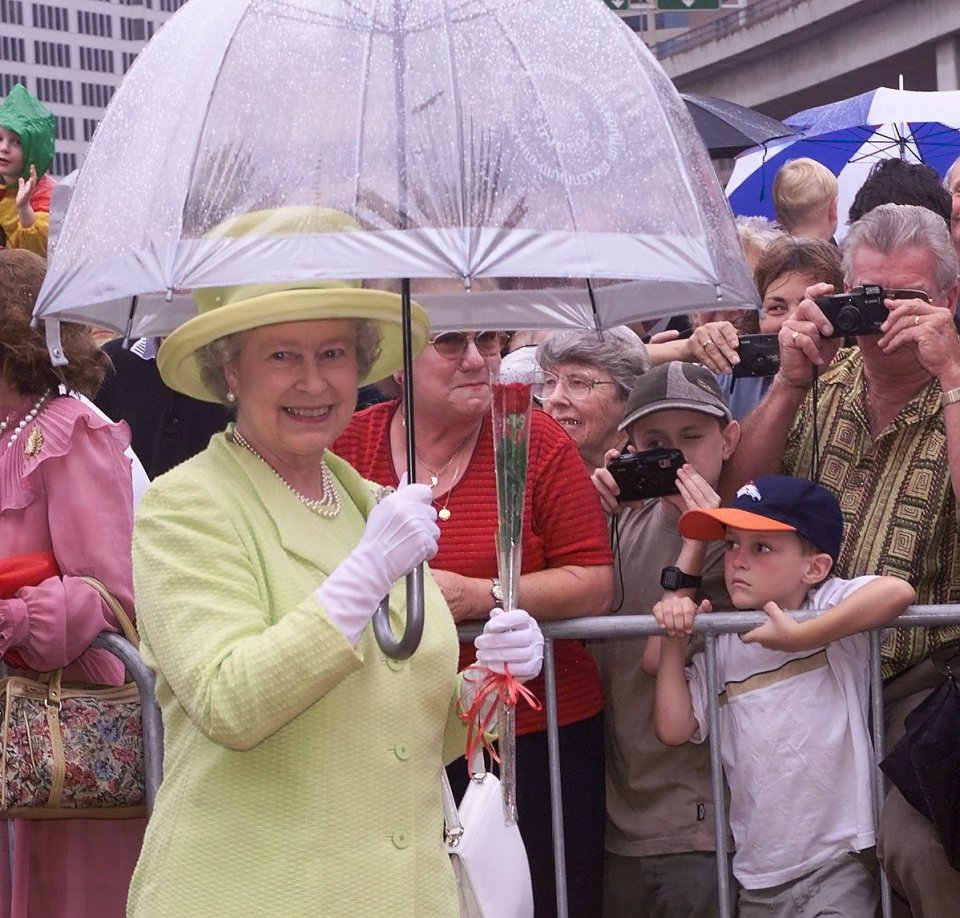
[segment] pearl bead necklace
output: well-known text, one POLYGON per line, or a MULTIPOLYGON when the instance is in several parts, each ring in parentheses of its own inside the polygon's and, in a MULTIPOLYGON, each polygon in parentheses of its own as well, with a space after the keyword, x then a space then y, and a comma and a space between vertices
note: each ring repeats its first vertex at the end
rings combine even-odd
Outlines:
POLYGON ((324 518, 334 519, 341 511, 341 502, 339 494, 335 486, 332 475, 325 463, 321 463, 321 481, 323 496, 318 499, 309 498, 293 487, 263 458, 235 428, 231 435, 232 441, 238 446, 248 451, 267 466, 280 480, 306 507, 324 518))
MULTIPOLYGON (((10 436, 5 449, 12 447, 28 424, 29 424, 37 417, 50 394, 51 390, 47 389, 38 400, 21 420, 10 436)), ((10 421, 10 414, 0 422, 0 437, 8 429, 10 421)))

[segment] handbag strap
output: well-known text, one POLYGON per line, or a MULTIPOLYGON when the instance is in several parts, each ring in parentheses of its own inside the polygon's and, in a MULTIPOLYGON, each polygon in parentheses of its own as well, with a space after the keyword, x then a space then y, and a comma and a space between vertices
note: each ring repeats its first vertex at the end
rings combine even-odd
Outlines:
MULTIPOLYGON (((442 769, 442 797, 445 827, 444 835, 447 843, 454 846, 457 844, 464 831, 459 818, 459 813, 445 769, 442 769)), ((482 782, 487 773, 485 759, 482 747, 478 746, 470 763, 470 769, 471 781, 482 782)))
POLYGON ((99 579, 88 576, 83 576, 79 578, 97 591, 113 613, 118 624, 126 638, 135 648, 139 649, 140 639, 137 631, 120 603, 99 579))

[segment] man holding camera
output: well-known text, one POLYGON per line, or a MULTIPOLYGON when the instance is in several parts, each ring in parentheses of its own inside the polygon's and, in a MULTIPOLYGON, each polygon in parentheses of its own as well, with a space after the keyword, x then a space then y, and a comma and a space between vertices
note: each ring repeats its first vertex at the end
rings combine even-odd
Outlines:
MULTIPOLYGON (((830 300, 831 285, 810 286, 806 298, 779 331, 781 367, 765 398, 744 422, 742 444, 724 471, 723 492, 730 494, 752 477, 779 472, 816 479, 839 498, 845 521, 845 537, 836 568, 840 577, 887 573, 907 580, 916 588, 918 604, 960 603, 960 525, 957 512, 960 478, 960 346, 953 320, 958 291, 956 256, 944 220, 927 210, 913 205, 881 205, 855 222, 846 239, 842 265, 849 296, 842 304, 830 300), (839 317, 838 305, 845 308, 843 324, 853 320, 858 347, 840 349, 843 333, 827 317, 839 317), (877 292, 870 287, 884 288, 880 300, 887 312, 878 328, 873 315, 877 292)), ((955 916, 960 908, 960 872, 951 868, 930 824, 893 789, 884 802, 878 854, 895 890, 909 903, 915 917, 955 916)), ((936 664, 960 658, 960 626, 893 631, 882 643, 888 749, 903 735, 903 719, 944 679, 936 664)))

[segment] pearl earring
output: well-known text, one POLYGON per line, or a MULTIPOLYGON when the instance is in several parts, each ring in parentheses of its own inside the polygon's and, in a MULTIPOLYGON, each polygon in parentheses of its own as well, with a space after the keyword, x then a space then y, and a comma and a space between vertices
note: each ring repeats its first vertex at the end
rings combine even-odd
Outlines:
POLYGON ((237 396, 232 390, 228 390, 226 397, 227 402, 232 404, 236 402, 237 396))

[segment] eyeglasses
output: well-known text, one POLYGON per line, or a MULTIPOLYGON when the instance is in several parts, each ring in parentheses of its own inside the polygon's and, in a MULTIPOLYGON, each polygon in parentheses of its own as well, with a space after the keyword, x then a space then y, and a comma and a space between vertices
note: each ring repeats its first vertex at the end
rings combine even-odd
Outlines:
POLYGON ((485 357, 492 356, 500 353, 507 336, 504 332, 490 331, 482 331, 474 334, 469 334, 461 332, 448 332, 435 335, 429 342, 440 356, 452 360, 461 358, 466 351, 471 340, 480 354, 485 357))
POLYGON ((612 381, 599 380, 581 376, 558 376, 553 374, 545 373, 539 383, 534 386, 534 396, 540 400, 552 397, 558 385, 562 384, 570 399, 577 400, 584 398, 597 386, 610 385, 617 385, 612 381))

